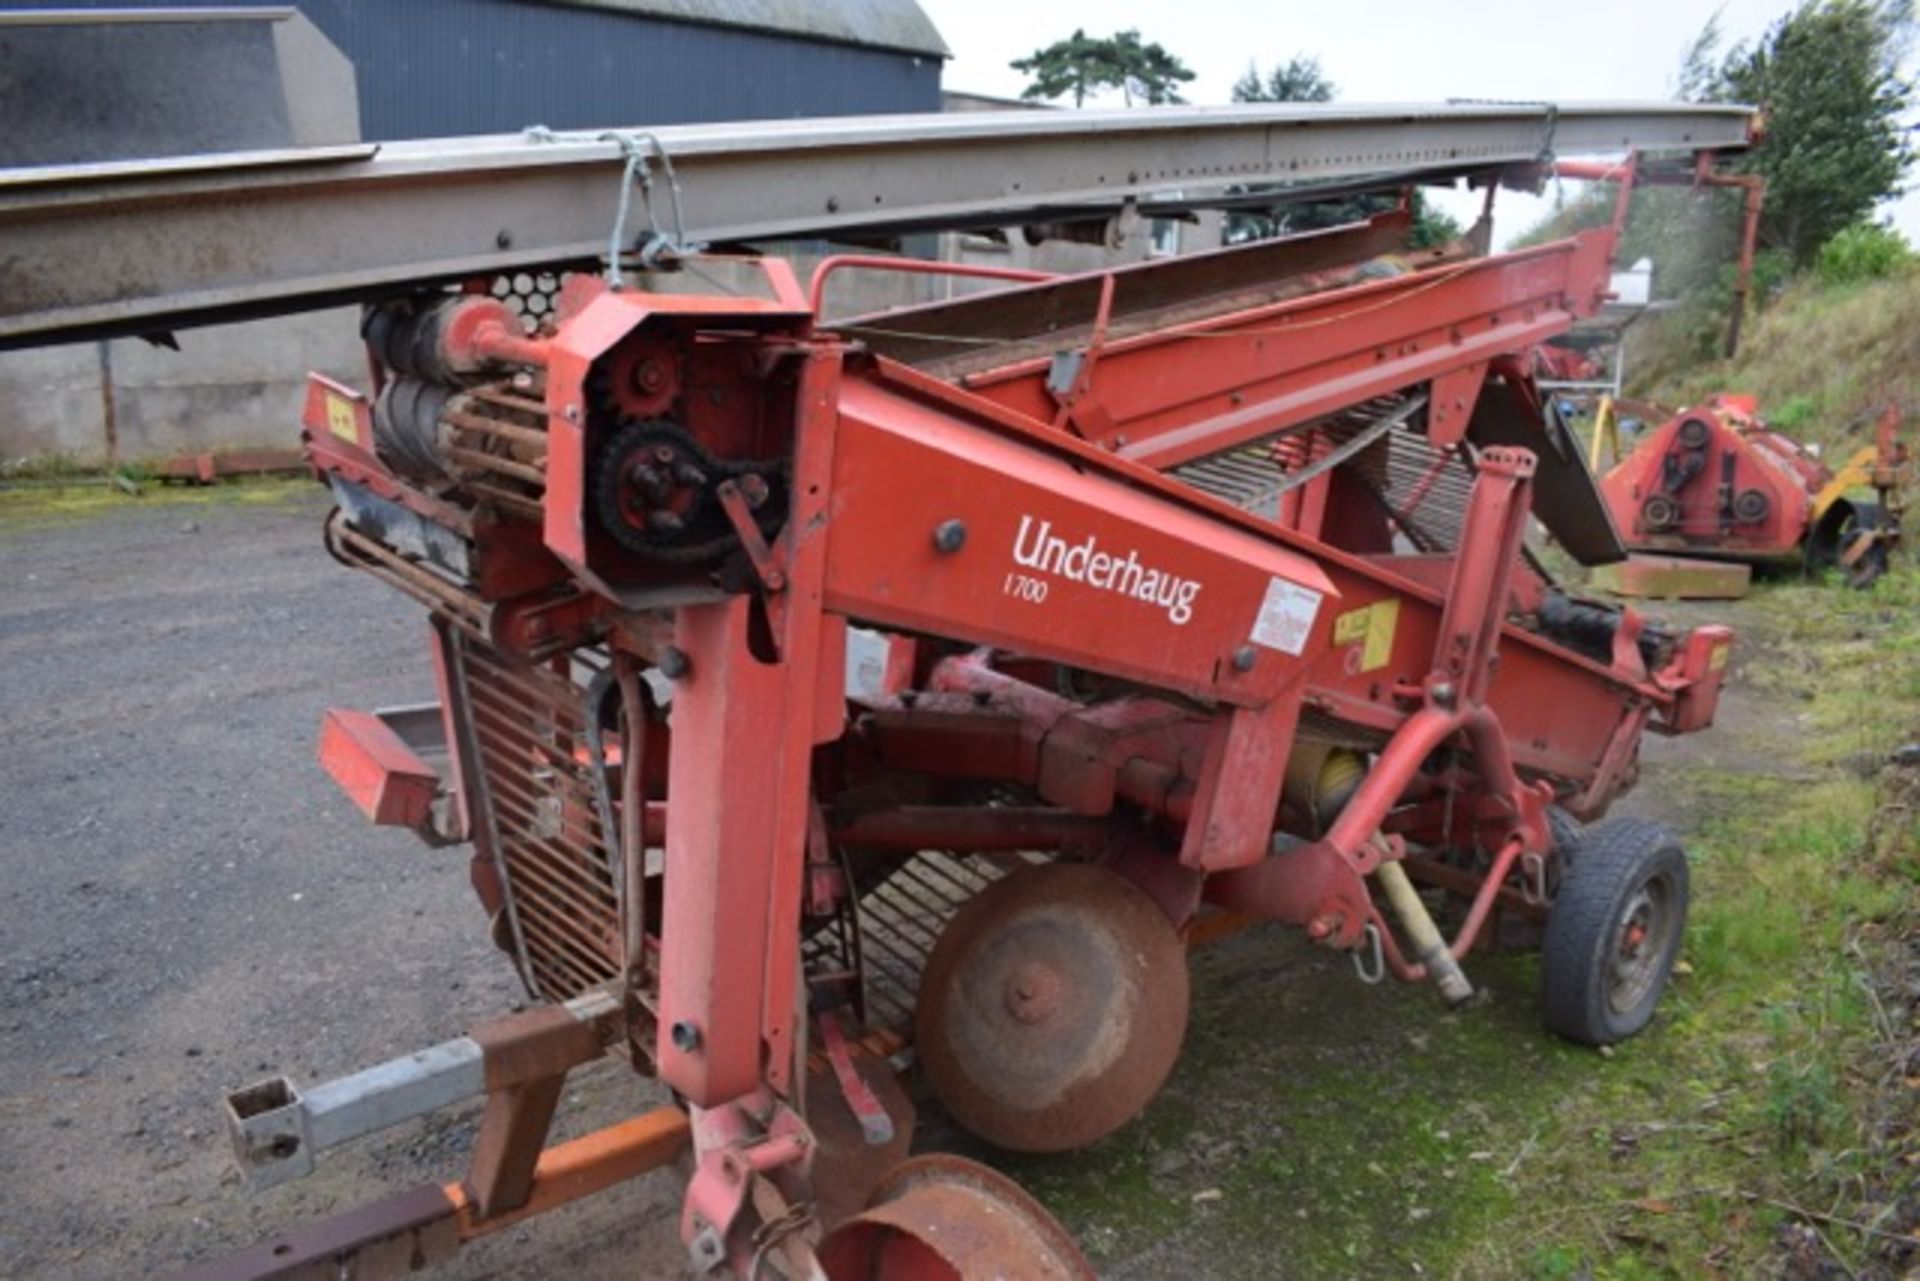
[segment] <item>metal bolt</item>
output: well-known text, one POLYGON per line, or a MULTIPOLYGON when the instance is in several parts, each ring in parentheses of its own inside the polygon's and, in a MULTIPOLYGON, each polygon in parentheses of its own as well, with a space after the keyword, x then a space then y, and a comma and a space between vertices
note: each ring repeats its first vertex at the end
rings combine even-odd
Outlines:
POLYGON ((647 517, 647 524, 654 531, 670 534, 682 531, 685 527, 685 520, 676 512, 664 509, 651 511, 647 517))
POLYGON ((671 1040, 674 1047, 684 1053, 694 1053, 701 1043, 701 1035, 696 1025, 689 1021, 682 1020, 673 1024, 670 1033, 671 1040))
POLYGON ((1454 704, 1456 693, 1454 685, 1450 682, 1444 682, 1435 683, 1431 691, 1431 697, 1435 704, 1444 707, 1450 707, 1454 704))
POLYGON ((1232 664, 1236 670, 1244 673, 1250 671, 1254 666, 1257 659, 1257 653, 1251 645, 1243 645, 1236 650, 1232 657, 1232 664))
POLYGON ((967 531, 963 522, 958 519, 949 519, 940 523, 934 530, 933 539, 936 549, 943 554, 951 554, 960 550, 966 541, 967 531))
POLYGON ((683 462, 676 465, 674 469, 675 478, 683 485, 692 488, 701 488, 707 483, 708 477, 703 471, 692 463, 683 462))
POLYGON ((659 671, 670 680, 676 680, 687 674, 691 665, 689 657, 675 646, 668 645, 659 656, 657 666, 659 671))
POLYGON ((656 502, 664 502, 671 494, 671 487, 668 477, 657 469, 642 462, 636 464, 630 472, 630 479, 645 492, 647 496, 656 502))

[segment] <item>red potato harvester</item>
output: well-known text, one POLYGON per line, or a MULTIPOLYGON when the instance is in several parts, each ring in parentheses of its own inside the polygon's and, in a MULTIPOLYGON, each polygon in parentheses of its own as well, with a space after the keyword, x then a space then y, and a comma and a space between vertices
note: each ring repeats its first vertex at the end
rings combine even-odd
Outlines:
MULTIPOLYGON (((867 1201, 874 1142, 903 1151, 912 1119, 877 1055, 911 1041, 933 1090, 960 1123, 1003 1148, 1055 1152, 1090 1144, 1140 1113, 1172 1070, 1188 1014, 1184 937, 1218 930, 1223 913, 1292 923, 1372 970, 1470 995, 1462 962, 1503 917, 1545 924, 1548 1025, 1600 1045, 1646 1024, 1680 942, 1686 866, 1671 835, 1634 820, 1580 828, 1634 780, 1640 734, 1698 730, 1710 722, 1731 637, 1715 626, 1678 634, 1565 595, 1531 564, 1521 534, 1536 511, 1575 549, 1608 555, 1605 516, 1577 458, 1544 424, 1525 353, 1605 287, 1606 232, 1487 260, 1446 249, 1402 256, 1405 215, 1339 231, 1019 288, 826 328, 815 319, 825 263, 809 300, 779 260, 729 264, 760 281, 760 297, 664 295, 570 277, 537 337, 487 293, 424 296, 369 313, 378 395, 313 381, 307 448, 341 503, 327 535, 335 555, 416 597, 433 612, 439 711, 406 724, 335 712, 322 759, 374 817, 475 844, 472 879, 502 946, 549 1001, 605 1001, 603 1032, 677 1093, 694 1162, 684 1228, 696 1255, 743 1265, 766 1229, 831 1188, 867 1201), (1444 935, 1428 890, 1459 906, 1444 935), (827 1146, 823 1112, 849 1148, 827 1146)), ((971 1277, 979 1259, 938 1230, 950 1215, 1006 1228, 980 1250, 1055 1251, 1060 1276, 1085 1273, 1071 1245, 1015 1189, 946 1159, 915 1167, 816 1246, 828 1276, 863 1276, 903 1252, 971 1277)), ((470 1181, 475 1207, 530 1194, 555 1084, 533 1102, 496 1089, 470 1181)))
POLYGON ((1528 933, 1541 943, 1545 1023, 1565 1038, 1606 1046, 1648 1025, 1679 949, 1689 895, 1685 854, 1664 828, 1603 815, 1637 777, 1641 737, 1709 726, 1732 642, 1724 627, 1673 630, 1558 588, 1524 546, 1530 518, 1591 564, 1626 554, 1578 449, 1533 383, 1534 351, 1604 303, 1615 227, 1490 257, 1464 243, 1413 251, 1407 209, 1314 234, 1069 277, 892 259, 828 259, 805 291, 783 258, 692 255, 655 229, 633 282, 618 220, 605 276, 592 258, 609 171, 628 189, 656 162, 735 239, 1041 213, 1106 192, 1130 201, 1181 175, 1244 183, 1471 162, 1486 182, 1538 171, 1554 142, 1737 150, 1749 135, 1744 108, 1565 107, 1276 108, 699 127, 633 142, 504 139, 186 167, 0 184, 0 221, 20 248, 0 311, 0 346, 361 300, 371 384, 310 380, 302 443, 333 498, 326 547, 423 607, 437 699, 411 708, 327 714, 320 760, 368 817, 471 852, 471 881, 497 942, 541 1005, 445 1043, 303 1091, 276 1077, 230 1096, 230 1132, 256 1184, 304 1174, 321 1150, 465 1098, 486 1099, 467 1173, 274 1238, 196 1271, 202 1277, 382 1275, 416 1269, 529 1216, 670 1163, 687 1175, 680 1229, 695 1269, 758 1278, 1090 1277, 1073 1239, 1014 1184, 971 1161, 908 1154, 915 1119, 895 1070, 907 1049, 953 1119, 1003 1149, 1069 1151, 1117 1131, 1148 1106, 1178 1058, 1188 1018, 1187 948, 1250 919, 1283 922, 1354 958, 1364 978, 1431 982, 1450 1004, 1470 996, 1473 951, 1528 933), (671 1102, 605 1130, 547 1145, 568 1071, 612 1053, 667 1087, 671 1102), (999 290, 828 324, 822 298, 834 273, 875 268, 997 277, 999 290))

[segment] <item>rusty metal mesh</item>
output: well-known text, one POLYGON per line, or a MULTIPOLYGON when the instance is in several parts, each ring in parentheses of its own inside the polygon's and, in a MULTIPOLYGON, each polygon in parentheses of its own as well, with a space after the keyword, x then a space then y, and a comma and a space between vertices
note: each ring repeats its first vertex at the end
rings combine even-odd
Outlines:
POLYGON ((910 1039, 919 982, 928 956, 945 925, 965 902, 1015 867, 1046 860, 1046 855, 988 855, 922 851, 909 858, 862 894, 857 901, 857 937, 833 928, 816 931, 804 942, 804 955, 809 973, 862 971, 866 1023, 871 1030, 890 1031, 910 1039))
MULTIPOLYGON (((1473 482, 1471 465, 1462 451, 1437 449, 1424 436, 1424 414, 1412 415, 1338 466, 1342 473, 1356 479, 1390 515, 1399 534, 1418 552, 1450 551, 1457 546, 1473 482)), ((1382 397, 1300 426, 1277 432, 1174 468, 1169 474, 1186 484, 1268 519, 1278 519, 1280 495, 1290 486, 1292 474, 1313 465, 1406 407, 1405 397, 1382 397)))
MULTIPOLYGON (((480 767, 483 834, 498 850, 534 993, 549 1000, 562 1001, 617 978, 621 968, 618 891, 598 812, 586 731, 587 701, 599 658, 577 656, 532 668, 512 666, 488 646, 463 637, 464 688, 480 767)), ((945 924, 964 903, 1008 871, 1047 855, 963 854, 924 850, 906 859, 860 893, 849 919, 813 929, 803 941, 803 959, 809 975, 846 975, 859 984, 868 1028, 910 1035, 917 990, 926 959, 945 924)))
POLYGON ((618 900, 608 846, 598 816, 592 766, 585 736, 587 685, 594 673, 590 660, 568 658, 538 667, 513 667, 486 645, 469 641, 462 647, 466 694, 481 772, 484 833, 496 844, 524 948, 529 982, 539 996, 562 1001, 618 976, 621 969, 618 900))

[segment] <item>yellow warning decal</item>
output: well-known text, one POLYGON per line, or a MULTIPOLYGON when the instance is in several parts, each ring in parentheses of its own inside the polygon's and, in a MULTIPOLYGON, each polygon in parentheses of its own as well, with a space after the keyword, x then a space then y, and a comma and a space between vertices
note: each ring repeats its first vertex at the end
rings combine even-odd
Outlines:
POLYGON ((1716 647, 1711 656, 1709 666, 1711 671, 1718 672, 1726 666, 1730 656, 1731 644, 1724 644, 1716 647))
POLYGON ((1338 616, 1334 624, 1334 645, 1362 644, 1358 672, 1369 672, 1385 666, 1390 659, 1400 605, 1398 598, 1388 598, 1338 616))
POLYGON ((338 394, 328 393, 325 396, 328 425, 333 434, 351 443, 359 444, 356 412, 352 402, 338 394))

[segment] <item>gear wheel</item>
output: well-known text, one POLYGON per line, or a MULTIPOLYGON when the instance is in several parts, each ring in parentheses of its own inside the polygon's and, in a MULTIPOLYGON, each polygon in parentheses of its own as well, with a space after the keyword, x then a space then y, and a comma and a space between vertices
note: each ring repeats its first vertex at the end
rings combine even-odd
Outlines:
POLYGON ((717 460, 692 435, 670 420, 623 421, 598 452, 589 485, 595 516, 602 529, 625 551, 657 560, 690 563, 716 559, 738 545, 737 533, 714 492, 723 480, 756 477, 765 482, 754 487, 763 498, 755 514, 763 532, 769 533, 780 525, 785 507, 784 463, 717 460))
POLYGON ((669 412, 682 390, 681 359, 672 346, 661 338, 641 336, 627 340, 596 363, 587 380, 587 389, 594 406, 623 420, 649 420, 669 412))
POLYGON ((1735 519, 1743 523, 1758 523, 1765 520, 1769 514, 1771 505, 1768 493, 1756 488, 1751 488, 1742 491, 1736 495, 1733 501, 1733 512, 1735 519))
POLYGON ((1667 530, 1678 524, 1680 519, 1680 510, 1678 504, 1671 498, 1664 495, 1655 495, 1648 498, 1642 508, 1642 518, 1647 528, 1655 530, 1667 530))

